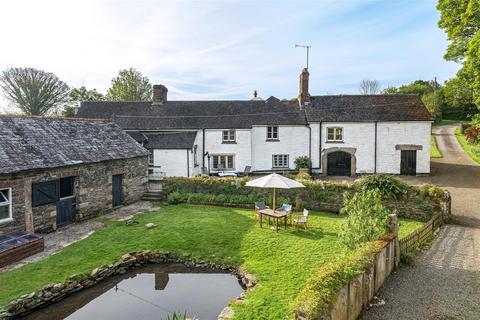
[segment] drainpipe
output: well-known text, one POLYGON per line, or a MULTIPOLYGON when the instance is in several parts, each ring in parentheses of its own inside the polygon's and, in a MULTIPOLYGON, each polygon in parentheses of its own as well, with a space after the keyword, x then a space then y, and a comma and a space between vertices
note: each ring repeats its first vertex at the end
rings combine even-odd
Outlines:
POLYGON ((205 129, 202 129, 202 147, 203 145, 202 150, 202 168, 206 167, 205 166, 205 158, 206 154, 205 149, 205 129))
POLYGON ((189 168, 190 163, 189 154, 190 150, 188 149, 186 149, 187 153, 187 177, 190 177, 190 166, 189 168))
POLYGON ((306 124, 306 126, 309 130, 309 159, 311 163, 310 166, 309 171, 310 169, 310 175, 312 171, 312 165, 313 165, 311 157, 311 138, 312 134, 310 124, 306 124))
POLYGON ((375 131, 374 148, 374 173, 377 173, 377 123, 379 122, 375 121, 375 131))
POLYGON ((319 128, 319 168, 322 169, 322 137, 322 121, 320 121, 319 128))

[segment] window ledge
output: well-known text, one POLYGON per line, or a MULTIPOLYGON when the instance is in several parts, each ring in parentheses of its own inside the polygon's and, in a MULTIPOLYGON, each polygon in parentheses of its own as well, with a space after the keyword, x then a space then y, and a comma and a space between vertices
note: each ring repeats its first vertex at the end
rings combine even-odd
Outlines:
POLYGON ((290 167, 272 167, 272 170, 283 170, 281 169, 286 170, 284 169, 290 170, 290 167))
POLYGON ((8 218, 0 220, 0 225, 10 223, 14 221, 14 219, 12 218, 8 218))
POLYGON ((237 144, 237 142, 235 141, 222 141, 222 144, 237 144))
POLYGON ((335 144, 333 143, 338 143, 342 144, 345 142, 343 141, 336 141, 332 140, 330 141, 326 141, 326 143, 335 144))
POLYGON ((266 142, 278 142, 281 140, 277 139, 266 139, 266 142))

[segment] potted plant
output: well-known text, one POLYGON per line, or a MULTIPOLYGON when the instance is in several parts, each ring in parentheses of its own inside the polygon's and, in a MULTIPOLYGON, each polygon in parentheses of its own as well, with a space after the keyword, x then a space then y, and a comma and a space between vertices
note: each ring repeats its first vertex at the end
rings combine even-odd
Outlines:
POLYGON ((310 171, 311 165, 311 159, 307 156, 299 156, 301 157, 297 157, 294 162, 297 170, 300 172, 308 173, 310 171))

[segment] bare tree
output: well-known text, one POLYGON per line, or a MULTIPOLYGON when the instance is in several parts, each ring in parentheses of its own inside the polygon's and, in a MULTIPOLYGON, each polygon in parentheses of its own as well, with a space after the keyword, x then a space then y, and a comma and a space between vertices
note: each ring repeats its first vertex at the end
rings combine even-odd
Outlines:
POLYGON ((359 90, 361 94, 371 95, 378 94, 381 92, 381 88, 378 80, 376 80, 365 79, 361 81, 359 86, 359 90))
POLYGON ((42 116, 47 114, 54 110, 65 102, 67 98, 69 87, 54 74, 32 68, 11 68, 2 72, 0 76, 0 87, 2 88, 6 98, 18 107, 24 114, 42 116))

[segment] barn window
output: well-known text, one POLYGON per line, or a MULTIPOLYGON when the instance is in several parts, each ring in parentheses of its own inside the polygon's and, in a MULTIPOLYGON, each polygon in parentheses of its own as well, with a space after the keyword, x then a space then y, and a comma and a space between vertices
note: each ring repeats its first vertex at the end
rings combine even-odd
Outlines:
POLYGON ((342 142, 343 140, 343 128, 339 127, 331 127, 327 128, 327 141, 330 142, 342 142))
POLYGON ((289 166, 289 155, 284 154, 280 154, 278 155, 273 155, 272 158, 272 167, 275 168, 288 168, 289 166))
POLYGON ((9 188, 7 189, 0 189, 0 221, 10 219, 12 218, 12 208, 11 193, 11 189, 9 188))
POLYGON ((74 177, 66 177, 60 179, 60 198, 64 198, 73 196, 74 194, 74 177))
POLYGON ((59 180, 54 180, 50 181, 42 182, 32 184, 32 207, 53 203, 57 202, 59 198, 59 180))
POLYGON ((148 155, 148 165, 150 166, 154 166, 154 149, 148 149, 149 154, 148 155))

